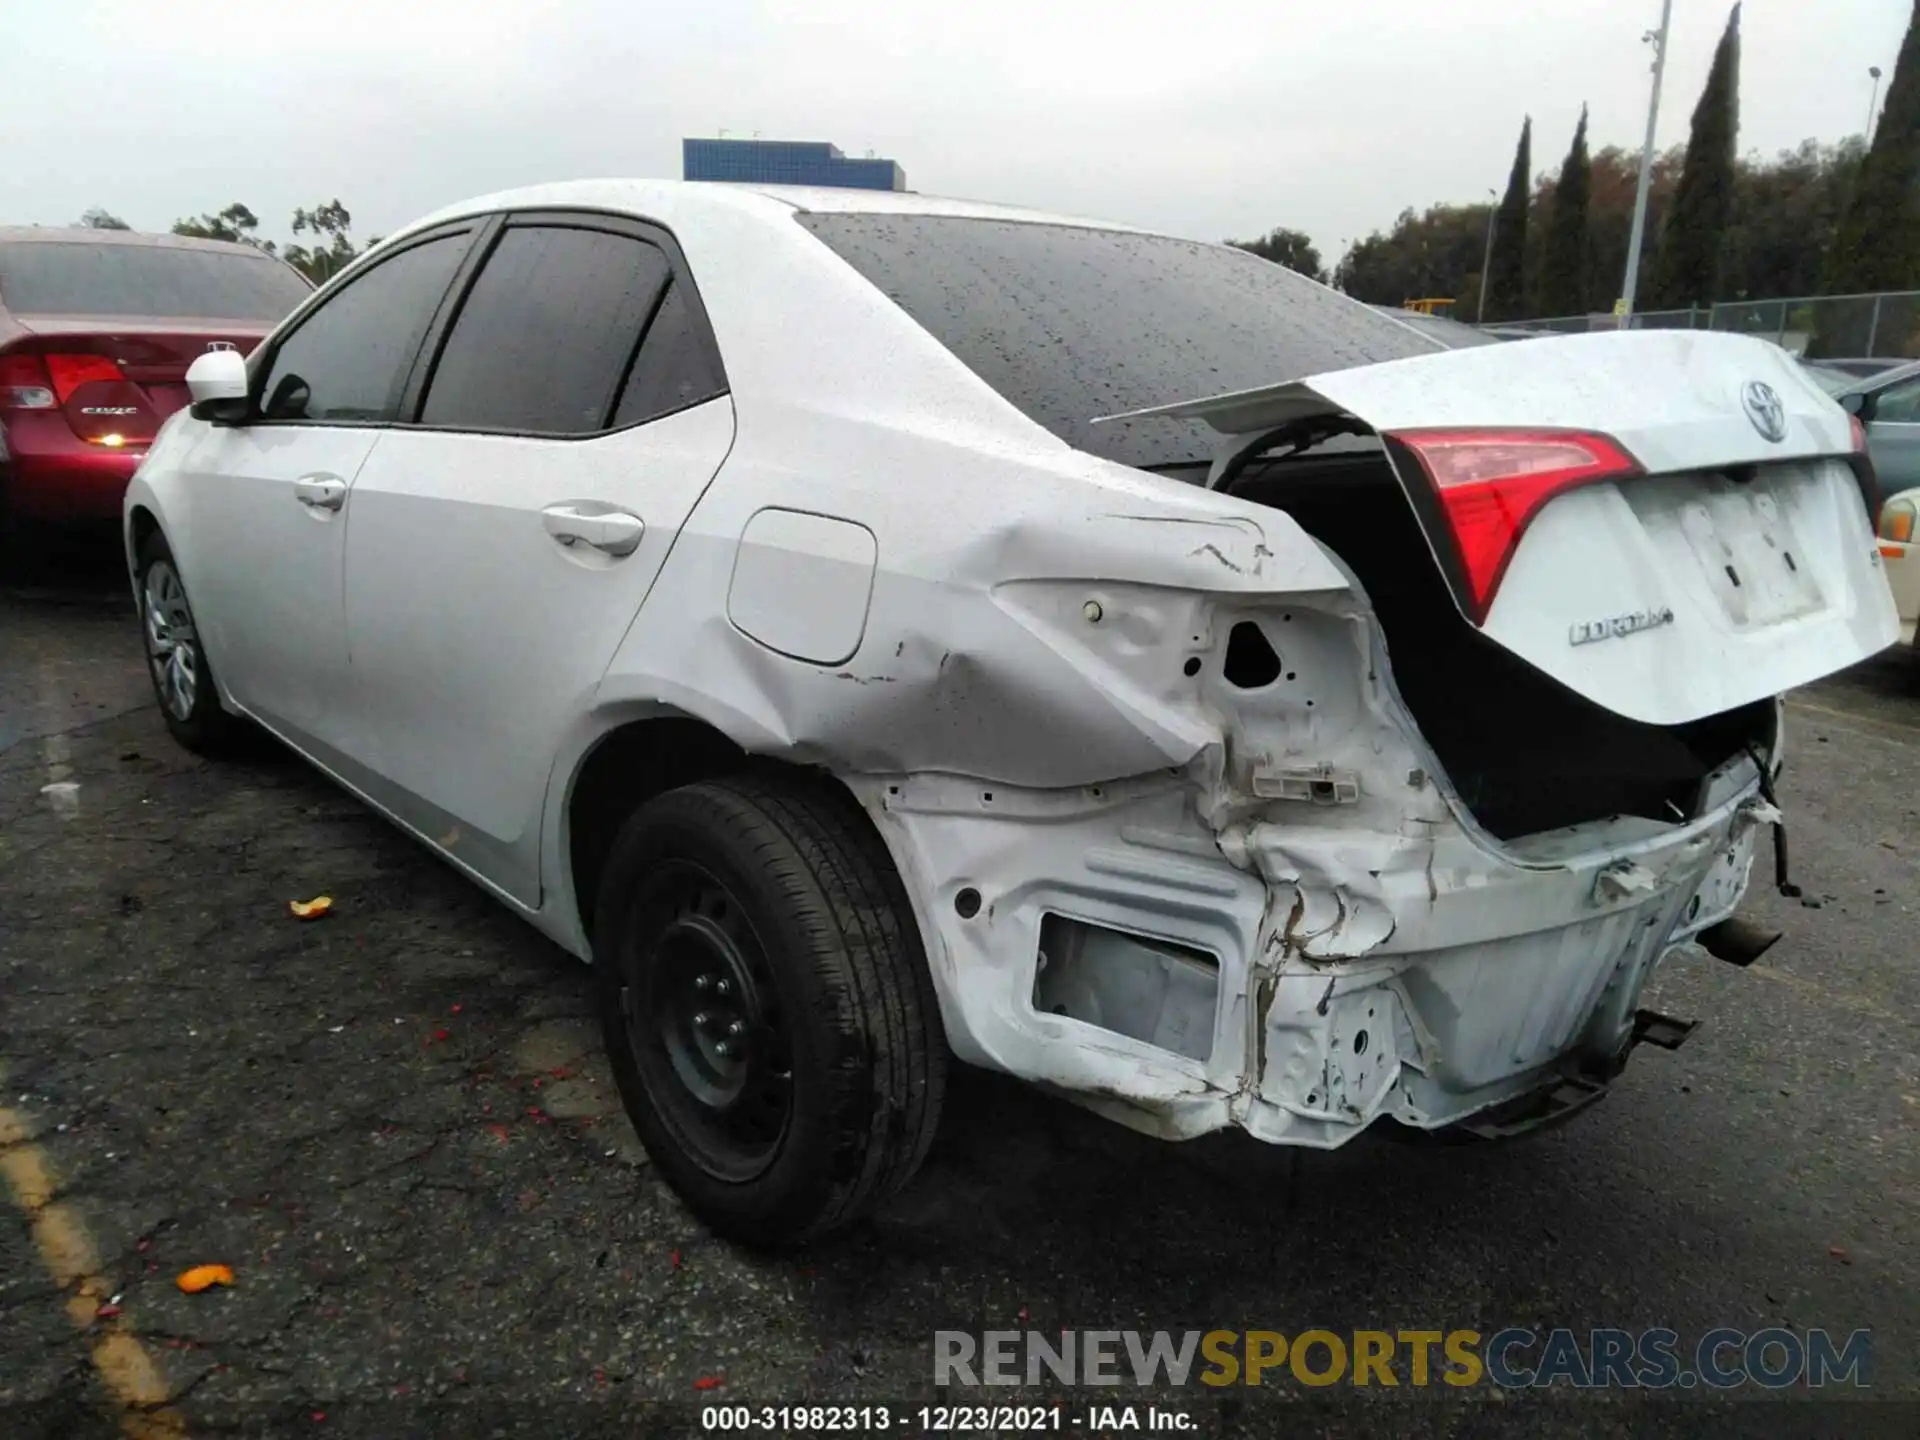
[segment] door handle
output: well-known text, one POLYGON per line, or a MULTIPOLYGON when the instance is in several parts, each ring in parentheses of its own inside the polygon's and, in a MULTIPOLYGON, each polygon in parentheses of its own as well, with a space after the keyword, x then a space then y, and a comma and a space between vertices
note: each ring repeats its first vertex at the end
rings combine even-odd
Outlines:
POLYGON ((336 476, 318 473, 301 477, 294 484, 295 497, 303 504, 313 509, 339 511, 344 504, 348 487, 345 481, 336 476))
POLYGON ((546 530, 557 543, 569 549, 584 545, 613 557, 624 557, 632 554, 638 547, 644 534, 644 523, 639 517, 620 510, 591 508, 581 505, 558 504, 544 508, 542 514, 546 530))

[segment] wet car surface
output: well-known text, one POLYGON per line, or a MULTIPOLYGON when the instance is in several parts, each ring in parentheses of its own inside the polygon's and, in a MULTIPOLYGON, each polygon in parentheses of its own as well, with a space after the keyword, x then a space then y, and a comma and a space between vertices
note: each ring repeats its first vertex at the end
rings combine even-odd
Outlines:
MULTIPOLYGON (((1410 1148, 1367 1140, 1330 1155, 1273 1150, 1234 1133, 1167 1147, 993 1077, 963 1072, 928 1167, 878 1218, 797 1256, 770 1260, 709 1237, 650 1171, 603 1069, 586 970, 302 764, 275 752, 208 766, 170 743, 151 704, 137 633, 112 557, 69 555, 0 600, 0 1097, 6 1154, 40 1156, 49 1187, 39 1207, 0 1216, 0 1400, 9 1436, 116 1433, 141 1381, 105 1337, 127 1336, 184 1432, 385 1434, 494 1426, 504 1433, 632 1433, 639 1404, 665 1401, 695 1434, 698 1402, 894 1401, 931 1396, 932 1332, 947 1328, 1497 1328, 1503 1325, 1873 1328, 1876 1398, 1920 1400, 1920 1082, 1914 928, 1920 897, 1920 800, 1911 787, 1920 716, 1899 657, 1884 657, 1793 697, 1785 785, 1800 901, 1775 896, 1760 864, 1744 913, 1787 936, 1749 971, 1702 961, 1662 975, 1656 1005, 1707 1020, 1677 1054, 1641 1052, 1611 1097, 1571 1124, 1511 1146, 1410 1148), (233 1287, 184 1296, 174 1275, 209 1261, 233 1267, 233 1287), (297 923, 286 904, 326 893, 336 904, 326 921, 297 923)), ((1543 1394, 1468 1393, 1394 1415, 1398 1431, 1628 1432, 1635 1416, 1556 1389, 1543 1394)), ((1171 1397, 1219 1433, 1268 1434, 1306 1392, 1291 1384, 1171 1397)), ((1804 1429, 1806 1411, 1740 1406, 1743 1429, 1804 1429)), ((1892 1408, 1843 1413, 1853 1431, 1900 1424, 1892 1408)), ((1395 1393, 1342 1391, 1340 1400, 1392 1402, 1395 1393)))

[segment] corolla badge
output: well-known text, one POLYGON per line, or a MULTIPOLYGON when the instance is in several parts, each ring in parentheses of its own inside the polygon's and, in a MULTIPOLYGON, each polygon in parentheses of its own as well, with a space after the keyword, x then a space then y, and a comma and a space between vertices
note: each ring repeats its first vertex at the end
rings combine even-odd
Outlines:
POLYGON ((1742 389, 1742 402, 1747 416, 1756 429, 1766 440, 1777 443, 1785 439, 1787 431, 1786 414, 1784 406, 1778 395, 1770 385, 1760 381, 1748 381, 1742 389))
POLYGON ((1584 645, 1673 624, 1676 616, 1670 607, 1659 608, 1577 622, 1570 627, 1569 644, 1576 646, 1584 645))

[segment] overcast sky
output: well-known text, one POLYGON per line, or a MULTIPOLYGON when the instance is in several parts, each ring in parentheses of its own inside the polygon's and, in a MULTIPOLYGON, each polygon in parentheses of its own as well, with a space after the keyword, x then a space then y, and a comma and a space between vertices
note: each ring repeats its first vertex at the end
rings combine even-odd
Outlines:
MULTIPOLYGON (((1594 144, 1639 145, 1651 75, 1641 32, 1658 24, 1659 0, 1052 0, 920 4, 910 0, 311 0, 0 0, 0 223, 67 223, 97 204, 148 230, 240 199, 280 238, 293 208, 339 197, 364 238, 469 194, 563 177, 679 175, 681 136, 717 134, 825 140, 899 160, 911 188, 1119 219, 1206 239, 1250 236, 1282 224, 1308 230, 1327 259, 1407 206, 1477 199, 1504 182, 1522 114, 1534 116, 1536 170, 1558 166, 1583 101, 1591 105, 1594 144)), ((1740 147, 1763 152, 1861 131, 1874 64, 1890 71, 1910 10, 1906 0, 1749 0, 1744 8, 1740 147)), ((1681 142, 1728 5, 1676 0, 1659 142, 1681 142)))

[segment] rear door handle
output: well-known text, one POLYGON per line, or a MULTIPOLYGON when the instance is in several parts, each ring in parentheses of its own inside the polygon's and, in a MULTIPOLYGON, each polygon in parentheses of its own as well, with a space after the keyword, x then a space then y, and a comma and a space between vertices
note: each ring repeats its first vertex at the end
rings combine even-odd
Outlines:
POLYGON ((337 511, 344 505, 348 487, 345 481, 337 476, 323 473, 316 473, 300 477, 294 484, 294 494, 302 504, 314 509, 337 511))
POLYGON ((544 508, 542 515, 546 530, 555 541, 567 549, 584 545, 614 557, 630 556, 638 547, 644 534, 644 523, 638 516, 616 509, 600 509, 571 504, 557 504, 544 508))

